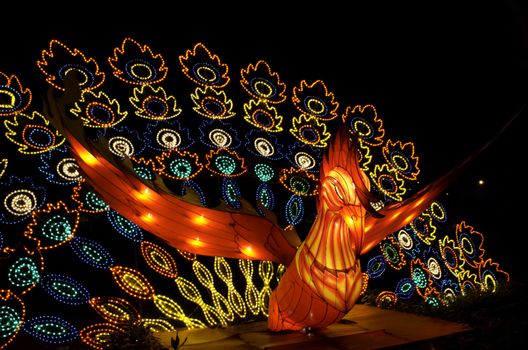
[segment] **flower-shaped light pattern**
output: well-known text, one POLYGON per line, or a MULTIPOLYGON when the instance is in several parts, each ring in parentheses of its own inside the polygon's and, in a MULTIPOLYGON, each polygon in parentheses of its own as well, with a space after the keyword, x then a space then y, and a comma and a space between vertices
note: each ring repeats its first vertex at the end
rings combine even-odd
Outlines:
POLYGON ((204 120, 201 124, 199 128, 201 134, 200 141, 205 145, 210 148, 218 148, 237 149, 240 145, 240 140, 238 139, 236 129, 230 124, 216 119, 211 120, 204 120))
POLYGON ((372 172, 369 173, 370 178, 372 179, 374 185, 387 197, 393 200, 398 202, 403 200, 403 196, 406 192, 404 185, 404 180, 400 178, 398 173, 393 169, 386 164, 381 165, 377 164, 372 172))
POLYGON ((460 287, 458 283, 458 280, 454 281, 452 279, 444 278, 441 282, 441 300, 442 298, 444 304, 447 305, 455 301, 455 300, 460 293, 460 287))
POLYGON ((0 116, 8 116, 20 113, 28 107, 32 99, 31 91, 27 88, 22 87, 21 83, 16 75, 9 76, 1 72, 0 73, 0 116))
POLYGON ((393 142, 392 140, 387 140, 386 144, 383 148, 383 155, 386 161, 392 168, 396 170, 401 177, 410 180, 416 180, 420 170, 418 167, 419 158, 414 155, 414 145, 411 141, 404 144, 400 141, 393 142))
POLYGON ((436 240, 436 227, 433 223, 432 217, 426 212, 424 212, 410 222, 410 226, 413 231, 419 239, 423 242, 428 245, 432 245, 432 242, 436 240))
POLYGON ((315 117, 302 114, 298 117, 294 117, 292 121, 292 128, 289 129, 290 133, 300 141, 306 144, 316 147, 323 148, 327 146, 327 141, 330 139, 331 135, 327 130, 326 125, 315 117))
POLYGON ((21 298, 8 289, 1 292, 0 295, 0 314, 2 318, 0 333, 0 339, 2 339, 2 347, 5 348, 14 340, 25 321, 26 309, 25 305, 21 298))
POLYGON ((429 271, 421 259, 417 258, 410 261, 410 269, 411 277, 413 280, 415 286, 415 290, 420 294, 420 296, 424 297, 426 289, 432 285, 432 281, 431 280, 429 271))
POLYGON ((240 83, 246 92, 255 99, 264 101, 273 104, 282 103, 286 98, 286 86, 280 79, 278 73, 272 71, 267 62, 260 60, 255 65, 249 64, 246 68, 241 70, 241 78, 240 83))
POLYGON ((150 85, 144 85, 139 88, 135 88, 133 91, 133 96, 129 98, 130 103, 136 108, 135 114, 140 117, 152 120, 165 120, 174 118, 181 114, 181 109, 177 108, 177 105, 175 97, 171 95, 167 96, 167 94, 161 86, 156 88, 150 85))
POLYGON ((191 94, 191 98, 194 104, 193 110, 197 113, 205 117, 213 119, 226 119, 235 116, 235 113, 232 111, 233 107, 233 103, 231 99, 228 99, 224 91, 219 91, 209 87, 205 87, 204 89, 198 88, 196 89, 194 94, 191 94))
POLYGON ((63 144, 65 140, 63 136, 54 128, 44 116, 37 112, 33 112, 31 116, 21 113, 14 116, 9 119, 4 120, 4 125, 7 130, 5 135, 8 140, 19 146, 18 151, 23 154, 37 154, 44 153, 63 144))
POLYGON ((156 171, 160 176, 175 180, 188 180, 196 176, 203 168, 203 164, 200 162, 197 154, 186 151, 180 151, 174 149, 164 152, 160 155, 156 156, 156 171))
POLYGON ((294 166, 305 171, 312 172, 319 172, 319 165, 322 159, 322 153, 321 149, 312 147, 308 145, 296 142, 288 146, 288 152, 286 155, 287 160, 294 166))
POLYGON ((283 130, 281 125, 282 123, 283 117, 279 115, 276 108, 269 105, 266 101, 260 100, 250 100, 249 103, 244 103, 244 112, 245 110, 244 120, 256 127, 264 130, 268 132, 279 132, 283 130))
POLYGON ((445 264, 440 255, 435 247, 430 246, 425 250, 423 252, 423 256, 422 260, 424 261, 432 279, 432 281, 438 285, 440 285, 442 280, 446 276, 445 269, 445 264))
POLYGON ((456 242, 446 235, 438 241, 441 258, 443 259, 445 265, 452 274, 457 278, 459 271, 464 267, 465 263, 462 253, 456 242))
POLYGON ((176 120, 171 120, 167 121, 160 121, 153 123, 149 123, 143 137, 146 141, 148 147, 157 151, 164 151, 172 149, 182 150, 186 149, 194 143, 194 141, 190 136, 189 129, 184 127, 176 120))
POLYGON ((97 89, 105 81, 105 74, 99 70, 99 66, 93 58, 87 58, 82 52, 77 49, 72 50, 62 43, 57 40, 50 40, 49 51, 43 50, 41 60, 37 61, 37 64, 42 73, 46 76, 46 81, 55 88, 64 91, 64 80, 68 73, 75 72, 82 92, 97 89))
POLYGON ((479 263, 482 262, 484 254, 483 241, 484 239, 482 234, 476 230, 471 226, 463 221, 456 225, 456 239, 458 246, 459 246, 464 258, 468 265, 474 268, 477 268, 479 263))
POLYGON ((357 105, 353 107, 347 107, 342 117, 343 123, 349 124, 351 132, 359 136, 361 142, 371 146, 378 146, 382 144, 385 133, 382 120, 378 117, 376 109, 373 105, 357 105))
POLYGON ((200 85, 209 87, 222 88, 226 86, 230 80, 228 76, 228 66, 220 61, 220 59, 216 54, 212 54, 202 43, 197 43, 192 50, 187 50, 184 55, 179 56, 179 61, 182 66, 182 72, 193 82, 200 85))
POLYGON ((246 141, 245 144, 246 149, 252 154, 258 157, 262 157, 271 160, 280 160, 283 156, 283 146, 280 142, 280 139, 275 136, 264 131, 259 129, 251 129, 245 136, 246 141))
POLYGON ((379 244, 382 255, 390 266, 396 270, 400 270, 406 263, 406 259, 401 247, 398 242, 394 237, 390 236, 385 239, 379 244))
POLYGON ((297 168, 292 167, 288 169, 286 168, 282 169, 279 179, 280 183, 289 191, 296 195, 301 196, 314 196, 318 194, 318 189, 319 179, 313 174, 297 168))
POLYGON ((41 250, 53 249, 70 241, 75 235, 79 222, 79 212, 76 210, 70 210, 62 201, 55 204, 48 203, 46 207, 32 212, 32 220, 28 225, 24 233, 25 236, 37 241, 38 245, 41 250))
POLYGON ((488 291, 495 292, 497 288, 501 283, 508 282, 510 278, 508 273, 504 271, 499 268, 499 264, 491 260, 492 259, 488 259, 478 264, 479 274, 479 280, 484 290, 488 291))
POLYGON ((244 158, 242 158, 234 151, 229 150, 224 148, 220 148, 216 150, 211 150, 206 156, 207 162, 205 166, 211 173, 221 176, 226 177, 236 177, 246 173, 247 169, 244 158))
POLYGON ((323 81, 318 80, 310 84, 303 80, 302 80, 299 87, 293 87, 293 93, 292 100, 295 106, 301 113, 315 117, 319 120, 324 121, 334 120, 338 115, 337 110, 339 106, 338 102, 334 101, 334 94, 328 90, 323 81))
POLYGON ((125 83, 137 85, 148 85, 158 83, 165 79, 168 69, 161 54, 154 54, 149 46, 141 44, 130 38, 125 38, 120 47, 114 49, 114 56, 108 58, 108 62, 113 69, 113 75, 125 83))
POLYGON ((146 159, 142 157, 133 157, 129 160, 131 160, 133 165, 133 169, 137 176, 144 180, 154 181, 156 177, 156 167, 154 163, 154 160, 150 159, 146 159))
POLYGON ((41 208, 46 201, 46 188, 41 186, 28 177, 19 177, 12 175, 0 182, 0 196, 3 200, 3 205, 0 211, 0 223, 9 224, 14 224, 22 222, 29 218, 32 212, 41 208))
POLYGON ((391 308, 395 306, 397 304, 398 300, 398 296, 395 292, 389 291, 382 291, 377 296, 375 301, 378 308, 391 308))
POLYGON ((94 93, 94 92, 89 91, 82 94, 81 98, 69 112, 82 119, 85 126, 92 128, 108 128, 113 127, 124 120, 128 113, 125 111, 121 111, 119 103, 116 99, 110 99, 110 97, 103 92, 94 93))
POLYGON ((40 159, 41 163, 38 168, 41 173, 43 174, 48 182, 59 185, 70 185, 75 183, 82 179, 79 167, 76 162, 67 149, 65 145, 63 145, 40 155, 40 159))
POLYGON ((413 231, 408 224, 401 229, 396 233, 394 235, 398 242, 404 253, 408 255, 412 258, 417 258, 421 250, 420 242, 414 237, 416 237, 413 231))

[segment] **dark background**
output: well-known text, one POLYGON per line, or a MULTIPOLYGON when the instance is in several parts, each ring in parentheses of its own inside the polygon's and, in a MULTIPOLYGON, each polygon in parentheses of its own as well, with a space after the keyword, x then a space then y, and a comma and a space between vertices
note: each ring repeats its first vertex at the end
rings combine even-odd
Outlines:
MULTIPOLYGON (((264 59, 279 73, 290 89, 302 79, 310 81, 322 78, 341 104, 349 105, 371 103, 377 106, 389 138, 415 142, 420 161, 422 185, 453 167, 491 138, 526 104, 528 93, 528 32, 525 17, 526 6, 515 0, 505 1, 446 2, 425 5, 395 4, 361 8, 329 1, 286 9, 284 5, 265 5, 255 8, 228 9, 196 2, 193 8, 168 9, 152 2, 120 9, 112 13, 94 3, 84 3, 67 15, 56 12, 48 4, 46 10, 31 8, 36 20, 27 20, 18 14, 3 17, 0 58, 0 72, 18 75, 23 83, 30 86, 41 77, 35 62, 54 37, 95 57, 107 57, 123 38, 129 36, 164 54, 170 69, 176 69, 178 56, 200 40, 230 66, 232 78, 249 63, 264 59)), ((526 196, 526 120, 528 111, 524 110, 488 149, 484 151, 444 197, 449 215, 465 220, 485 235, 487 253, 518 279, 525 280, 524 257, 528 242, 524 211, 526 196), (486 182, 482 187, 477 184, 480 178, 486 182)))

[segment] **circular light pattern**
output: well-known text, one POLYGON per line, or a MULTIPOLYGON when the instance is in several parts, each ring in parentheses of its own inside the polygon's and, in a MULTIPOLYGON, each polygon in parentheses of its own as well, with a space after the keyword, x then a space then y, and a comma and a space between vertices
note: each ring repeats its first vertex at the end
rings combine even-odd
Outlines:
POLYGON ((496 290, 499 284, 499 282, 496 277, 491 270, 485 269, 481 274, 481 282, 483 286, 484 290, 494 293, 496 290))
POLYGON ((125 218, 112 209, 107 212, 107 216, 113 228, 123 236, 135 242, 141 242, 143 239, 143 233, 139 226, 131 221, 125 218))
POLYGON ((412 236, 404 229, 402 229, 397 233, 398 241, 401 247, 406 250, 410 250, 413 248, 414 244, 412 236))
POLYGON ((308 96, 304 98, 304 107, 306 111, 313 115, 320 116, 326 116, 328 109, 324 101, 320 98, 316 96, 308 96))
POLYGON ((214 158, 214 164, 216 167, 220 172, 221 173, 225 175, 230 175, 234 173, 237 168, 237 163, 232 157, 228 156, 218 156, 214 158))
POLYGON ((85 197, 85 203, 90 210, 99 211, 105 211, 109 209, 109 207, 98 195, 91 191, 87 191, 85 197))
POLYGON ((49 295, 59 302, 70 305, 81 305, 87 303, 90 297, 88 290, 78 281, 68 276, 54 273, 43 276, 40 285, 49 295))
POLYGON ((452 247, 448 246, 444 246, 441 251, 442 257, 446 265, 449 269, 454 270, 458 267, 458 260, 456 251, 452 247))
POLYGON ((177 158, 169 162, 169 168, 172 174, 181 179, 188 178, 191 176, 193 168, 191 163, 187 159, 181 158, 177 158))
POLYGON ((72 227, 69 221, 66 217, 60 215, 56 215, 46 220, 46 221, 41 228, 41 234, 48 239, 57 242, 63 242, 67 240, 71 237, 72 233, 72 227))
POLYGON ((294 176, 296 175, 289 177, 289 186, 293 192, 302 195, 309 193, 311 188, 310 183, 306 178, 299 176, 294 176))
POLYGON ((8 269, 8 277, 10 284, 16 287, 27 287, 35 285, 40 279, 39 269, 33 260, 28 257, 21 257, 14 262, 8 269))
POLYGON ((57 316, 49 315, 44 315, 35 317, 34 317, 26 321, 23 326, 25 331, 37 339, 44 342, 56 344, 63 344, 77 339, 78 335, 78 330, 69 322, 57 316))
POLYGON ((445 288, 442 292, 443 296, 443 300, 448 303, 451 303, 455 301, 457 297, 457 293, 451 288, 445 288))
POLYGON ((142 59, 133 59, 128 61, 125 65, 125 71, 130 78, 135 81, 142 83, 148 83, 154 81, 158 76, 157 72, 157 68, 147 61, 142 59))
POLYGON ((171 149, 178 148, 178 146, 180 146, 182 140, 181 135, 176 131, 171 129, 165 128, 161 128, 156 134, 156 140, 159 145, 167 149, 171 149))
POLYGON ((439 263, 435 258, 432 257, 428 259, 427 264, 427 268, 431 274, 432 277, 436 279, 440 279, 442 276, 442 272, 441 267, 439 263))
POLYGON ((74 158, 64 158, 58 163, 56 168, 58 175, 62 178, 67 181, 79 181, 82 177, 80 172, 79 167, 74 158))
POLYGON ((229 148, 231 145, 233 140, 230 134, 224 130, 222 129, 214 129, 209 132, 208 136, 213 145, 220 148, 229 148))
POLYGON ((70 246, 75 254, 80 260, 89 265, 96 268, 105 270, 110 268, 114 263, 112 258, 107 250, 100 244, 92 240, 85 237, 77 236, 71 241, 70 246))
POLYGON ((64 81, 68 73, 73 72, 77 73, 76 75, 79 85, 84 89, 94 88, 102 83, 102 82, 97 81, 101 79, 95 77, 93 73, 90 68, 80 64, 68 63, 61 66, 58 71, 58 77, 63 81, 64 81))
POLYGON ((31 147, 42 150, 47 150, 54 145, 56 140, 54 132, 45 126, 43 125, 26 125, 22 131, 21 137, 24 144, 31 147))
POLYGON ((410 278, 402 278, 398 283, 396 286, 395 290, 401 300, 407 300, 409 299, 414 295, 415 287, 413 280, 410 278))
POLYGON ((264 157, 268 157, 272 156, 275 152, 275 150, 271 142, 266 139, 260 137, 255 139, 253 144, 255 149, 260 155, 264 157))
POLYGON ((20 190, 16 190, 11 192, 5 197, 4 201, 4 205, 8 212, 16 216, 24 216, 29 214, 36 208, 37 204, 37 199, 35 195, 32 191, 25 189, 20 190))
POLYGON ((142 107, 149 115, 153 119, 164 120, 169 110, 169 105, 168 107, 167 99, 164 99, 158 96, 154 96, 150 95, 145 98, 142 102, 142 107))
POLYGON ((305 170, 309 170, 315 167, 316 165, 316 161, 313 156, 307 153, 303 152, 297 152, 294 157, 295 162, 298 167, 305 170))
POLYGON ((396 304, 398 300, 398 296, 396 293, 389 291, 383 291, 377 296, 376 301, 376 306, 380 308, 391 308, 396 305, 396 304))
POLYGON ((386 268, 386 264, 385 259, 382 255, 377 255, 369 260, 367 263, 367 271, 366 271, 370 279, 371 278, 377 278, 381 276, 384 272, 386 268))
POLYGON ((254 171, 259 180, 263 182, 267 182, 271 180, 274 177, 275 173, 272 167, 266 164, 262 163, 257 163, 254 167, 254 171))
POLYGON ((144 166, 134 166, 133 168, 136 174, 141 178, 145 180, 153 181, 155 178, 154 172, 150 169, 144 166))
POLYGON ((108 144, 109 150, 114 154, 122 158, 127 157, 132 157, 134 153, 134 147, 131 141, 124 137, 120 136, 116 136, 109 139, 108 144))
POLYGON ((7 339, 17 332, 22 321, 20 314, 14 309, 6 305, 2 305, 0 308, 0 339, 7 339))
POLYGON ((205 85, 215 85, 219 83, 222 77, 222 75, 215 66, 212 65, 205 62, 197 62, 192 67, 192 71, 195 78, 201 83, 205 85))
POLYGON ((412 277, 413 281, 417 288, 423 289, 427 287, 427 275, 425 271, 421 268, 419 267, 415 267, 412 272, 412 277))
POLYGON ((250 87, 252 91, 259 97, 264 99, 268 99, 273 98, 276 94, 276 89, 274 84, 268 80, 261 77, 257 77, 250 80, 250 87))
POLYGON ((448 219, 447 218, 446 212, 444 208, 439 202, 435 201, 431 205, 429 209, 429 212, 432 217, 436 220, 440 222, 444 222, 448 219))

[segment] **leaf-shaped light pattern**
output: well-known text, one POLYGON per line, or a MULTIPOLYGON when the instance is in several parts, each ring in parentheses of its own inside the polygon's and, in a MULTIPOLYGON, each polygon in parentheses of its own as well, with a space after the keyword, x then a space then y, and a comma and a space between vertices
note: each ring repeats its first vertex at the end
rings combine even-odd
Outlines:
POLYGON ((257 315, 260 311, 259 298, 259 293, 253 282, 253 276, 254 270, 253 265, 253 261, 247 260, 239 259, 239 267, 246 281, 246 287, 244 293, 244 297, 247 305, 250 311, 253 315, 257 315))
POLYGON ((483 242, 484 239, 481 233, 475 230, 473 226, 469 225, 464 221, 463 221, 456 225, 456 238, 457 244, 464 257, 466 263, 467 263, 472 267, 477 267, 482 260, 484 255, 483 242))
POLYGON ((189 281, 181 277, 177 277, 176 282, 177 286, 181 294, 188 300, 197 304, 201 308, 206 320, 210 325, 220 324, 226 327, 227 323, 225 319, 215 308, 208 304, 203 300, 199 291, 195 285, 189 281))
POLYGON ((176 302, 172 299, 166 296, 157 294, 153 296, 154 305, 168 318, 180 321, 185 324, 188 329, 199 328, 205 328, 207 327, 202 321, 186 316, 181 306, 176 302))
POLYGON ((77 182, 82 178, 77 161, 71 156, 64 144, 40 155, 41 164, 38 169, 45 176, 46 180, 53 184, 68 186, 77 182))
POLYGON ((367 262, 366 271, 370 279, 379 277, 385 272, 386 268, 386 262, 382 255, 377 255, 372 258, 367 262))
POLYGON ((109 268, 114 265, 113 259, 110 254, 102 245, 97 242, 86 237, 76 236, 71 242, 71 247, 76 256, 83 262, 95 268, 105 270, 109 268))
POLYGON ((48 203, 45 208, 32 212, 32 222, 28 225, 24 234, 29 237, 36 239, 40 242, 39 245, 41 250, 52 249, 64 244, 73 238, 79 224, 80 217, 78 210, 69 210, 63 202, 59 202, 56 204, 48 203))
POLYGON ((108 322, 115 324, 128 324, 137 322, 140 318, 140 314, 132 304, 123 298, 102 296, 104 297, 95 297, 90 299, 89 303, 92 308, 108 322))
POLYGON ((61 303, 69 305, 81 305, 87 303, 90 298, 90 294, 86 288, 82 283, 71 277, 66 275, 54 273, 50 273, 43 276, 41 280, 40 285, 46 292, 50 296, 61 303))
POLYGON ((311 146, 323 148, 327 146, 327 141, 330 139, 331 135, 327 130, 326 124, 318 120, 316 117, 302 114, 298 117, 294 117, 292 123, 292 128, 289 130, 292 135, 300 141, 311 146))
POLYGON ((81 340, 91 348, 98 350, 102 350, 106 349, 109 342, 113 333, 118 332, 124 332, 124 329, 113 324, 109 323, 97 323, 84 327, 79 333, 81 340))
POLYGON ((126 83, 136 85, 149 85, 161 82, 165 79, 168 69, 165 65, 165 62, 161 54, 154 54, 149 46, 141 44, 130 38, 125 38, 120 47, 114 49, 114 56, 108 58, 108 62, 113 69, 113 73, 115 77, 126 83))
POLYGON ((123 236, 130 240, 138 243, 142 241, 144 237, 143 232, 140 227, 136 224, 125 218, 115 211, 110 209, 107 213, 107 217, 113 228, 123 236))
POLYGON ((16 75, 9 76, 0 71, 0 116, 8 116, 17 114, 24 111, 30 104, 32 99, 31 91, 28 89, 23 87, 16 75))
POLYGON ((373 182, 380 191, 387 197, 395 201, 403 201, 403 196, 407 191, 404 185, 404 181, 400 178, 398 173, 394 170, 390 168, 387 164, 380 165, 382 166, 376 165, 373 171, 369 175, 373 182))
POLYGON ((245 165, 245 160, 238 155, 235 151, 228 150, 228 149, 221 148, 217 150, 211 150, 206 156, 207 163, 206 163, 205 167, 213 174, 225 177, 236 177, 241 175, 247 172, 247 168, 245 165))
POLYGON ((77 117, 82 119, 83 122, 86 127, 95 128, 111 128, 122 122, 127 116, 128 112, 122 111, 119 102, 115 99, 111 99, 108 95, 101 91, 97 93, 91 91, 87 91, 81 95, 81 99, 77 102, 75 102, 74 107, 70 109, 70 112, 77 117))
POLYGON ((86 57, 83 52, 75 48, 72 50, 58 40, 51 40, 49 46, 49 51, 43 50, 41 60, 37 61, 38 67, 45 76, 48 83, 55 88, 64 91, 64 80, 68 74, 75 74, 82 93, 83 92, 96 89, 103 84, 105 78, 105 74, 99 70, 99 66, 93 58, 86 57))
POLYGON ((244 318, 246 315, 246 308, 244 300, 238 292, 235 287, 233 283, 233 275, 230 266, 227 262, 223 257, 215 257, 214 266, 214 270, 218 276, 226 285, 228 290, 227 291, 228 300, 230 304, 233 311, 241 317, 244 318))
POLYGON ((269 105, 266 101, 260 100, 250 100, 248 103, 244 104, 244 120, 255 127, 264 130, 268 132, 276 133, 282 131, 283 129, 281 125, 283 120, 283 117, 279 115, 277 109, 274 107, 269 105))
POLYGON ((414 294, 415 288, 414 282, 412 278, 402 278, 397 284, 395 290, 395 291, 399 298, 403 300, 407 300, 411 298, 414 294))
POLYGON ((161 87, 154 87, 150 85, 144 85, 140 88, 135 88, 133 92, 133 96, 129 98, 130 103, 136 108, 135 114, 140 117, 152 120, 168 120, 176 117, 181 114, 181 109, 177 107, 175 96, 168 96, 164 89, 161 87))
POLYGON ((383 155, 387 163, 402 177, 408 180, 416 180, 420 170, 418 167, 419 158, 414 155, 414 145, 411 141, 404 144, 400 141, 393 142, 392 140, 388 140, 386 144, 383 148, 383 155))
POLYGON ((201 284, 209 290, 214 306, 219 314, 228 321, 232 322, 234 319, 234 313, 227 299, 219 293, 216 289, 214 282, 213 276, 210 272, 205 265, 196 260, 194 260, 192 266, 193 270, 200 284, 201 284))
POLYGON ((65 140, 61 134, 51 126, 48 120, 41 114, 37 112, 33 112, 30 116, 22 113, 16 115, 10 119, 3 120, 7 131, 5 135, 8 140, 19 146, 18 150, 20 153, 29 155, 47 152, 63 144, 65 140))
POLYGON ((296 169, 292 167, 288 169, 283 169, 279 178, 280 183, 289 191, 295 194, 301 196, 314 196, 318 194, 318 180, 313 174, 305 172, 301 169, 296 169))
POLYGON ((246 68, 241 70, 241 85, 248 94, 255 99, 274 104, 283 102, 286 98, 285 91, 286 93, 286 86, 280 79, 278 73, 272 71, 267 62, 260 60, 255 65, 249 64, 246 68))
POLYGON ((232 125, 221 121, 222 120, 216 120, 206 120, 200 125, 199 129, 201 134, 200 139, 201 143, 211 148, 220 148, 235 149, 240 146, 240 140, 238 139, 236 130, 234 129, 232 125))
POLYGON ((147 319, 141 319, 141 323, 150 330, 155 333, 160 332, 168 332, 175 331, 176 329, 170 322, 164 319, 154 319, 151 318, 147 319))
POLYGON ((265 209, 269 210, 273 210, 275 201, 273 192, 269 184, 265 183, 261 183, 257 188, 256 195, 256 200, 260 205, 257 206, 257 209, 261 215, 266 215, 260 206, 261 204, 265 209))
POLYGON ((116 282, 123 291, 132 296, 139 299, 151 299, 154 294, 154 290, 152 286, 145 276, 138 271, 124 266, 119 266, 117 265, 110 268, 110 270, 116 282))
POLYGON ((172 256, 164 249, 158 245, 148 241, 141 241, 141 251, 142 255, 149 267, 161 275, 173 279, 178 276, 178 271, 177 267, 176 262, 172 256))
POLYGON ((52 315, 43 315, 39 316, 36 316, 26 321, 23 327, 26 333, 27 333, 39 340, 43 342, 55 344, 62 344, 70 342, 78 338, 79 332, 73 324, 58 316, 52 315))
POLYGON ((187 50, 184 55, 179 56, 179 60, 182 67, 182 72, 192 81, 197 84, 208 87, 223 88, 228 84, 230 79, 228 76, 228 66, 220 61, 220 59, 216 54, 212 54, 202 43, 197 43, 192 50, 187 50))
POLYGON ((353 107, 347 107, 342 117, 342 121, 350 126, 350 132, 359 136, 360 141, 370 146, 378 146, 382 144, 385 133, 382 120, 378 116, 376 108, 372 105, 357 105, 353 107))
POLYGON ((241 196, 241 192, 239 187, 236 181, 232 179, 228 178, 224 178, 222 181, 222 197, 228 206, 233 208, 237 208, 237 209, 241 207, 241 201, 240 203, 241 196))
POLYGON ((194 177, 201 172, 203 166, 199 159, 197 154, 186 151, 179 151, 175 149, 167 151, 156 157, 156 159, 158 166, 156 170, 160 176, 175 180, 188 180, 194 177))
POLYGON ((287 202, 284 210, 285 212, 285 217, 289 225, 294 226, 300 223, 304 217, 304 206, 303 197, 293 194, 287 202))
POLYGON ((233 109, 233 101, 227 97, 224 91, 215 90, 214 88, 207 87, 203 88, 196 88, 195 93, 191 95, 191 99, 194 105, 193 110, 197 113, 205 117, 213 119, 227 119, 235 116, 233 109))

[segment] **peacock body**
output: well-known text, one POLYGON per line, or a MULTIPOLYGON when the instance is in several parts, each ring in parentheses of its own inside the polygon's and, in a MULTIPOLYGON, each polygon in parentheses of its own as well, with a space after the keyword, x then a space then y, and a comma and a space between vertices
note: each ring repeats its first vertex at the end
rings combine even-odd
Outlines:
POLYGON ((161 53, 128 37, 103 61, 53 39, 36 63, 50 89, 42 106, 35 102, 31 91, 15 75, 0 73, 0 115, 4 120, 0 175, 0 194, 4 200, 0 212, 0 246, 2 255, 0 349, 27 336, 37 341, 62 344, 80 340, 93 349, 102 349, 109 333, 119 331, 126 322, 142 322, 155 331, 220 326, 269 317, 269 329, 277 330, 325 327, 340 320, 370 285, 383 290, 378 297, 380 304, 418 297, 430 304, 448 303, 466 290, 493 290, 509 276, 485 254, 482 234, 463 221, 452 227, 446 210, 437 199, 454 176, 446 175, 419 192, 414 189, 420 171, 413 143, 387 139, 380 115, 373 105, 342 106, 323 81, 303 81, 290 89, 266 61, 253 62, 234 75, 218 56, 199 43, 182 54, 171 70, 161 53))

